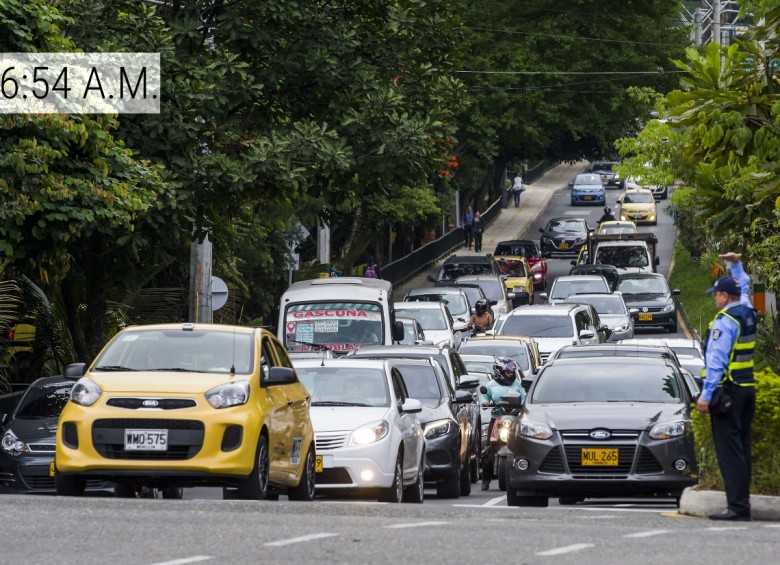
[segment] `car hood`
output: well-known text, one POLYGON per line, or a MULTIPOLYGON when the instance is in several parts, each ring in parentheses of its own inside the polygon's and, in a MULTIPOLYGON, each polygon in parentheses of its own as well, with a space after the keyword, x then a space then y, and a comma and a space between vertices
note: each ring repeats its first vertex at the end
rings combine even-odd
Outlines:
POLYGON ((630 322, 630 317, 627 315, 615 315, 599 314, 599 317, 602 323, 606 324, 608 327, 612 328, 622 324, 630 322))
POLYGON ((236 375, 232 378, 227 374, 193 373, 154 371, 137 371, 133 372, 91 372, 85 375, 101 387, 104 393, 153 394, 202 394, 214 387, 224 383, 251 379, 253 375, 236 375))
POLYGON ((310 406, 310 416, 315 433, 353 430, 365 425, 385 418, 389 407, 314 406, 310 406))
POLYGON ((574 185, 573 188, 574 191, 591 192, 599 192, 603 190, 602 183, 597 185, 574 185))
POLYGON ((426 340, 432 341, 434 344, 438 344, 442 342, 446 342, 447 344, 451 344, 453 339, 453 333, 448 330, 430 330, 423 328, 424 335, 426 340))
POLYGON ((574 402, 555 404, 541 404, 527 403, 523 418, 527 420, 546 423, 553 429, 562 430, 605 428, 612 430, 649 430, 657 423, 674 421, 689 417, 687 407, 683 404, 627 402, 574 402))
POLYGON ((49 418, 45 419, 40 419, 32 420, 14 419, 6 429, 11 429, 18 438, 26 443, 45 442, 49 442, 54 443, 58 424, 58 418, 49 418))
POLYGON ((623 297, 628 307, 639 306, 665 306, 669 301, 672 295, 651 293, 653 294, 623 294, 623 297))
POLYGON ((444 400, 428 399, 419 399, 423 405, 422 411, 417 415, 421 426, 433 421, 447 418, 451 418, 452 415, 450 411, 448 403, 444 400))
POLYGON ((514 277, 508 276, 504 281, 505 286, 511 293, 511 289, 518 287, 525 287, 529 286, 529 278, 525 277, 514 277))
POLYGON ((540 354, 551 354, 557 351, 564 346, 572 344, 577 341, 574 337, 557 338, 547 337, 534 337, 537 343, 540 354))

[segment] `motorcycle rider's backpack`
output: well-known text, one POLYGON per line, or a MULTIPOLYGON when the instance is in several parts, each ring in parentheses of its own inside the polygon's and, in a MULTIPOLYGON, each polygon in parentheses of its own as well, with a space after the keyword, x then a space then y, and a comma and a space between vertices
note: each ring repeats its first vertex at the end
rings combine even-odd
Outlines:
POLYGON ((364 272, 364 277, 369 278, 379 278, 377 270, 377 266, 376 264, 372 264, 367 266, 364 272))

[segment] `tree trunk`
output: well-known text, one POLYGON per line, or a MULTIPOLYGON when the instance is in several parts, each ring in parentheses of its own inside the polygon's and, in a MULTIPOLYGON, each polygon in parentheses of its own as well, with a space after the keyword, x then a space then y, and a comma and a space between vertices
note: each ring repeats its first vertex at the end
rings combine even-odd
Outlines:
POLYGON ((72 276, 67 276, 61 283, 61 290, 66 316, 66 323, 72 339, 77 360, 81 362, 87 362, 91 361, 83 326, 80 319, 79 313, 79 309, 81 293, 74 286, 72 276))
POLYGON ((352 224, 348 235, 339 255, 339 265, 345 273, 352 269, 359 257, 365 252, 367 243, 372 241, 376 231, 374 227, 370 227, 366 225, 365 216, 362 206, 355 209, 352 216, 352 224))

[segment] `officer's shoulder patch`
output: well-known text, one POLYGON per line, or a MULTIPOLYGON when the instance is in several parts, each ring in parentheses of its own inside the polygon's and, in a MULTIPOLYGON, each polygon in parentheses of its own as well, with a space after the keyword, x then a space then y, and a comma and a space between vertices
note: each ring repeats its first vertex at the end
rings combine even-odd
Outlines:
POLYGON ((714 329, 712 333, 712 338, 713 340, 717 340, 720 336, 722 332, 718 329, 714 329))

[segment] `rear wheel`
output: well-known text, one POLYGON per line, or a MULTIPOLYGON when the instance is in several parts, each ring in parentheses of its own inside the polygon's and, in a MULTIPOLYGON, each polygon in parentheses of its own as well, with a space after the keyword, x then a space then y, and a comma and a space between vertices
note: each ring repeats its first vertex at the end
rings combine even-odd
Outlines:
POLYGON ((264 436, 260 436, 256 451, 255 464, 249 476, 239 482, 238 491, 238 498, 254 500, 266 500, 268 495, 269 475, 269 465, 268 442, 264 436))
POLYGON ((403 502, 408 503, 422 503, 424 499, 424 462, 421 460, 420 466, 418 470, 418 474, 417 479, 413 485, 406 487, 403 491, 403 502))
POLYGON ((298 485, 289 489, 288 494, 289 499, 295 501, 310 501, 314 500, 315 494, 315 459, 313 449, 310 447, 307 454, 302 473, 301 479, 298 485))
POLYGON ((380 502, 399 503, 403 500, 403 476, 402 457, 399 452, 396 462, 393 482, 391 486, 383 489, 378 499, 380 502))
POLYGON ((86 486, 86 479, 80 475, 71 474, 63 475, 57 470, 55 470, 55 487, 58 496, 82 496, 86 486))
POLYGON ((469 496, 471 493, 472 485, 471 474, 471 470, 470 459, 463 466, 460 476, 460 487, 459 492, 460 496, 469 496))
POLYGON ((437 497, 447 499, 455 499, 459 497, 460 493, 460 481, 461 469, 458 464, 454 473, 449 477, 437 483, 437 497))

